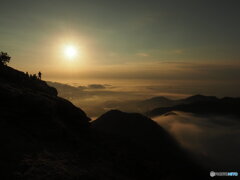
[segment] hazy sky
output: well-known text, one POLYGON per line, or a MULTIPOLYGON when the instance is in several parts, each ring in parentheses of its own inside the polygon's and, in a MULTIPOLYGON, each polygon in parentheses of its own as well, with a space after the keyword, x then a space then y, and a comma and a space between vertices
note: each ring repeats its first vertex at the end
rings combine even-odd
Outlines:
POLYGON ((172 80, 217 81, 232 82, 239 87, 240 69, 240 44, 239 1, 235 0, 145 0, 0 0, 0 50, 8 52, 12 57, 12 61, 10 65, 25 71, 34 72, 41 70, 47 79, 60 78, 96 78, 129 79, 172 80), (72 61, 67 60, 63 52, 63 47, 66 43, 76 46, 79 51, 78 57, 72 61))

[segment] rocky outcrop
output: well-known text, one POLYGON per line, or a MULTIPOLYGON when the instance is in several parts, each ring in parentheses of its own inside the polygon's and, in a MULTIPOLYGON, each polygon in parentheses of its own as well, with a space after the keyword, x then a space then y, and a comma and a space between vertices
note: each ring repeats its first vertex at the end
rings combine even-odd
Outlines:
POLYGON ((17 89, 27 90, 35 92, 49 94, 47 95, 57 96, 57 91, 55 88, 48 86, 46 82, 38 79, 30 78, 29 75, 25 74, 25 73, 12 68, 7 66, 0 65, 0 77, 1 87, 7 86, 10 87, 17 89))
POLYGON ((43 81, 38 79, 31 79, 22 72, 6 66, 0 66, 0 142, 1 146, 0 153, 0 169, 8 175, 12 174, 11 172, 17 167, 25 155, 34 153, 49 149, 59 150, 63 148, 74 146, 89 128, 89 119, 83 111, 75 106, 70 102, 57 96, 57 92, 56 89, 49 86, 43 81))

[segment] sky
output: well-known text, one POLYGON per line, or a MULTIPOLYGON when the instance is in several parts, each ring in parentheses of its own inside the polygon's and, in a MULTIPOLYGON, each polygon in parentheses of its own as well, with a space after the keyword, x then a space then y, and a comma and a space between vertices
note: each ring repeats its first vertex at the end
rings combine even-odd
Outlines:
MULTIPOLYGON (((240 96, 240 50, 240 25, 239 21, 240 13, 238 0, 200 0, 123 0, 36 0, 0 0, 0 50, 8 52, 12 59, 9 66, 32 73, 42 72, 45 80, 65 81, 69 80, 76 81, 92 79, 98 82, 108 79, 117 81, 127 80, 148 81, 158 85, 162 82, 171 82, 194 89, 193 83, 204 88, 210 88, 209 93, 216 94, 220 96, 240 96), (77 48, 78 54, 75 59, 69 60, 64 54, 65 45, 71 45, 77 48)), ((196 89, 189 93, 198 93, 196 89)))

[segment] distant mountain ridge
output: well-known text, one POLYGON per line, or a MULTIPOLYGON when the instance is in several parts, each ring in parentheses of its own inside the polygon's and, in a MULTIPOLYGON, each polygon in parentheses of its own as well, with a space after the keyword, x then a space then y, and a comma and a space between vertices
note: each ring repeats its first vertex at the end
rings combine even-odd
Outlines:
POLYGON ((133 112, 144 113, 152 110, 156 108, 159 108, 170 107, 182 104, 190 104, 196 102, 203 102, 209 101, 213 102, 218 100, 218 98, 214 96, 194 95, 186 98, 174 100, 167 98, 163 96, 159 96, 153 97, 145 100, 141 100, 122 102, 106 102, 107 108, 116 107, 119 109, 129 112, 133 112))
MULTIPOLYGON (((90 114, 94 114, 94 118, 112 109, 117 109, 126 112, 132 112, 141 113, 150 116, 150 117, 163 114, 175 109, 176 110, 183 110, 187 112, 191 112, 208 113, 231 114, 232 113, 236 115, 238 114, 239 109, 236 109, 235 105, 229 102, 234 101, 239 98, 220 98, 213 96, 207 96, 199 94, 180 99, 172 99, 162 96, 158 96, 147 99, 141 100, 109 100, 103 101, 96 106, 93 105, 91 101, 85 101, 84 108, 90 114), (212 107, 215 107, 219 109, 215 111, 212 107), (193 106, 190 104, 195 104, 193 106), (212 106, 210 108, 210 103, 212 106), (231 106, 232 110, 229 108, 231 106), (195 107, 195 110, 192 108, 195 107), (228 103, 225 105, 223 104, 228 103)), ((78 87, 70 86, 65 84, 48 82, 51 85, 60 90, 60 95, 63 97, 73 101, 77 105, 81 106, 83 99, 90 99, 95 97, 95 95, 101 98, 101 93, 95 92, 84 91, 82 86, 78 87)), ((105 89, 105 94, 109 93, 113 96, 112 92, 105 89)), ((107 96, 103 96, 103 98, 107 96)))
POLYGON ((240 115, 240 98, 233 98, 229 97, 221 98, 222 99, 213 96, 209 96, 197 95, 196 96, 192 96, 183 100, 180 100, 181 103, 172 106, 166 107, 159 107, 145 113, 147 116, 152 117, 157 116, 173 111, 181 111, 194 113, 205 114, 233 115, 238 116, 240 115))
POLYGON ((218 98, 214 96, 206 96, 198 94, 198 95, 189 96, 189 97, 181 99, 175 100, 170 99, 163 96, 159 96, 155 97, 142 101, 142 103, 146 103, 158 104, 161 106, 166 106, 164 107, 171 106, 181 104, 187 104, 202 101, 216 101, 218 98))

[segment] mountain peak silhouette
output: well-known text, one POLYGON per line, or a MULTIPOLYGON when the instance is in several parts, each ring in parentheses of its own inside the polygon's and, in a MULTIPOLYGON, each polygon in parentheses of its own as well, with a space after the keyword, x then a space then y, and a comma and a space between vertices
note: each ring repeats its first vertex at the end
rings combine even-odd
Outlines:
POLYGON ((205 96, 200 94, 196 94, 198 95, 195 95, 188 97, 182 100, 185 102, 190 103, 202 101, 214 101, 218 100, 218 98, 214 96, 205 96))
POLYGON ((137 145, 141 150, 145 151, 148 155, 154 159, 160 159, 161 163, 159 167, 159 171, 164 169, 168 172, 173 172, 182 177, 184 173, 185 179, 187 179, 194 173, 199 172, 199 177, 195 177, 200 179, 202 171, 200 167, 194 163, 192 161, 187 154, 167 132, 160 126, 155 122, 149 118, 140 114, 136 113, 130 113, 122 112, 118 110, 112 110, 107 112, 93 122, 92 125, 95 130, 105 133, 109 136, 116 136, 125 139, 125 142, 130 141, 137 145), (182 169, 188 169, 192 171, 188 176, 182 169))
POLYGON ((157 132, 159 130, 164 131, 157 123, 150 119, 149 118, 137 113, 128 113, 117 110, 110 110, 104 114, 94 121, 93 122, 93 127, 95 127, 104 131, 112 133, 116 133, 128 136, 128 135, 141 136, 145 134, 147 132, 149 136, 156 128, 157 132))
POLYGON ((240 116, 240 108, 239 110, 240 104, 240 98, 235 98, 227 97, 221 98, 221 99, 214 96, 195 95, 184 99, 179 100, 178 99, 176 104, 174 105, 163 107, 155 108, 151 110, 146 112, 145 114, 150 117, 159 116, 172 111, 180 111, 194 113, 203 114, 207 115, 208 114, 223 115, 240 116))
POLYGON ((158 150, 156 151, 161 151, 168 148, 162 148, 164 147, 177 146, 176 142, 173 139, 167 132, 154 121, 149 118, 138 113, 128 113, 117 110, 111 110, 101 116, 92 123, 93 128, 94 128, 101 132, 113 134, 129 138, 134 141, 138 143, 144 144, 147 148, 158 150))

